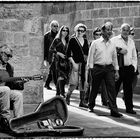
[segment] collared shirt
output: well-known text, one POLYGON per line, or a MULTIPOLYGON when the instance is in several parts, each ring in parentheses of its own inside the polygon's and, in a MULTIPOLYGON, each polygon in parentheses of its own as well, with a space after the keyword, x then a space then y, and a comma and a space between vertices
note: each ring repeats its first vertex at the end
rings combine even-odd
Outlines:
POLYGON ((134 41, 129 37, 128 38, 128 42, 126 43, 122 37, 120 36, 122 35, 117 35, 119 36, 116 36, 111 39, 112 41, 113 42, 114 42, 115 47, 117 47, 122 48, 127 50, 127 52, 128 53, 124 54, 124 66, 126 66, 133 65, 135 69, 136 72, 137 66, 137 55, 134 41))
POLYGON ((119 70, 118 62, 117 60, 117 56, 116 49, 113 42, 110 40, 107 42, 106 43, 103 37, 101 37, 98 39, 93 41, 89 50, 88 58, 87 61, 87 65, 89 68, 93 68, 94 64, 105 65, 113 64, 115 70, 119 70))

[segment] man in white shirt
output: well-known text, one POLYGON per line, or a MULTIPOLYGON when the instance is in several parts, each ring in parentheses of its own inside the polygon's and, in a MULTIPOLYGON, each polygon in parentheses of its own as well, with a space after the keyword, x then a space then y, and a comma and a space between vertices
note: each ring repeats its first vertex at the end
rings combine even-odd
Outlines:
POLYGON ((120 65, 119 66, 119 73, 120 77, 119 78, 116 82, 116 88, 117 94, 118 94, 120 87, 121 83, 123 83, 124 97, 125 104, 126 108, 126 112, 132 114, 136 114, 136 113, 133 109, 133 96, 132 87, 132 83, 134 72, 136 72, 137 68, 137 57, 135 45, 134 41, 129 37, 130 27, 130 25, 126 23, 123 23, 121 27, 121 34, 111 39, 114 43, 116 48, 117 48, 118 57, 118 61, 120 65), (120 61, 123 62, 121 65, 120 61))
POLYGON ((101 29, 102 31, 102 36, 98 39, 92 42, 89 52, 87 63, 88 68, 91 68, 92 70, 91 74, 92 76, 92 85, 90 94, 89 98, 89 102, 88 106, 89 108, 89 112, 94 112, 93 107, 94 109, 95 104, 95 100, 97 96, 98 90, 102 80, 104 79, 107 87, 108 93, 109 105, 111 112, 111 116, 116 117, 120 117, 123 115, 119 113, 118 110, 116 103, 116 98, 115 81, 115 77, 117 80, 119 76, 118 73, 119 67, 118 65, 116 49, 113 42, 110 39, 112 32, 113 26, 111 22, 108 22, 104 24, 101 29), (115 74, 114 72, 115 69, 115 74))

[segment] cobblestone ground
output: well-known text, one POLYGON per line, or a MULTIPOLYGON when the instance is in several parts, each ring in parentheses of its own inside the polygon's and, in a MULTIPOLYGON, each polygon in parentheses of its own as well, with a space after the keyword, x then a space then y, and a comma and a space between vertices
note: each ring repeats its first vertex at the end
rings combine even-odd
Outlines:
MULTIPOLYGON (((95 139, 102 138, 129 138, 140 138, 140 95, 134 95, 134 110, 138 111, 137 112, 137 115, 131 115, 126 113, 124 103, 121 97, 122 96, 120 93, 117 99, 117 104, 120 111, 123 115, 123 117, 121 118, 115 118, 110 116, 110 112, 109 109, 101 104, 101 99, 100 95, 97 96, 95 109, 95 113, 89 113, 86 108, 82 108, 78 106, 79 102, 79 94, 78 90, 75 90, 71 98, 71 103, 68 107, 68 113, 69 115, 65 125, 70 125, 79 126, 84 128, 84 132, 83 136, 75 137, 78 138, 97 138, 95 139)), ((56 91, 53 85, 52 84, 53 90, 50 90, 44 89, 44 100, 47 100, 55 96, 56 91)), ((25 113, 33 112, 37 105, 24 105, 25 111, 25 113)), ((37 137, 27 137, 30 138, 44 138, 51 139, 76 138, 72 136, 68 137, 53 137, 43 136, 39 136, 37 137)), ((15 138, 3 133, 0 133, 0 137, 3 138, 15 138)), ((32 129, 37 128, 36 124, 29 125, 32 129)), ((66 90, 67 92, 67 87, 66 90)))

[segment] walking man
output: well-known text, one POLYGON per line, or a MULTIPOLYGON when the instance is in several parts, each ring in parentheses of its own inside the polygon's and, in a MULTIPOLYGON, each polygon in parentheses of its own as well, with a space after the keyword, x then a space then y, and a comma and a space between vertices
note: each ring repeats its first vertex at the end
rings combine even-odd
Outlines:
POLYGON ((87 62, 87 66, 92 69, 91 76, 92 74, 92 85, 90 94, 89 98, 89 102, 88 106, 89 108, 89 112, 94 112, 93 107, 94 109, 95 103, 95 99, 96 99, 99 87, 103 79, 105 81, 107 89, 110 92, 107 92, 108 95, 109 105, 111 112, 111 116, 116 117, 120 117, 123 115, 119 113, 118 110, 116 103, 116 96, 115 83, 115 79, 118 79, 119 75, 118 74, 119 67, 118 66, 117 56, 116 49, 113 43, 110 39, 110 38, 112 34, 113 25, 111 22, 107 22, 102 26, 101 30, 102 32, 102 36, 98 39, 92 42, 91 46, 89 50, 89 53, 87 62), (114 72, 115 70, 115 74, 114 72))

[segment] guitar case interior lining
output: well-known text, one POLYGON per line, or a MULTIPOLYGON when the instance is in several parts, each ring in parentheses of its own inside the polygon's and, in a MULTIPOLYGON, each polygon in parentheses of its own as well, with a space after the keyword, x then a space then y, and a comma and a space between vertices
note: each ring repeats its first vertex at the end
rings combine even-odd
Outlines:
POLYGON ((56 136, 79 136, 83 135, 83 133, 84 129, 82 127, 74 126, 66 126, 65 124, 68 118, 68 113, 67 106, 65 101, 62 97, 58 96, 56 96, 45 102, 40 104, 33 113, 28 114, 18 118, 12 119, 10 122, 10 127, 13 133, 11 133, 15 136, 56 136), (38 127, 37 129, 28 129, 25 127, 25 129, 24 130, 24 126, 29 126, 34 123, 36 123, 38 127), (47 122, 47 125, 44 125, 44 122, 47 122))

